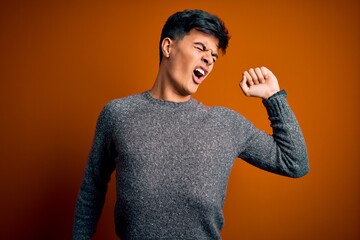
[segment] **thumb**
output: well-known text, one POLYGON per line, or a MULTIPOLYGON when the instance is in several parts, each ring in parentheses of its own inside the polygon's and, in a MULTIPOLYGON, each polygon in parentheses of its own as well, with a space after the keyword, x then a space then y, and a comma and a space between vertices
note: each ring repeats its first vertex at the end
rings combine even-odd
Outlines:
POLYGON ((269 69, 263 66, 260 68, 260 69, 265 79, 268 79, 272 73, 269 69))

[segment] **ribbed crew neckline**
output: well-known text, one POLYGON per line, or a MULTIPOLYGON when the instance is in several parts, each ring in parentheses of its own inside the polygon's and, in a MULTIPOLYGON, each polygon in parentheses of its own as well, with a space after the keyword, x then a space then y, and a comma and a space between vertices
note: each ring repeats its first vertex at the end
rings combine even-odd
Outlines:
POLYGON ((160 105, 167 106, 177 107, 184 106, 188 106, 192 105, 195 101, 192 97, 188 100, 183 102, 175 102, 161 99, 157 99, 152 96, 150 92, 150 90, 148 90, 144 92, 143 95, 149 102, 160 105))

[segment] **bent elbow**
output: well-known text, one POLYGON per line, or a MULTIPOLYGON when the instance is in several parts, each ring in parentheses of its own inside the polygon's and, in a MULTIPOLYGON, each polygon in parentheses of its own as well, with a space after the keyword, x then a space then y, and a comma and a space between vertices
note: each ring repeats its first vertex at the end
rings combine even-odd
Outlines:
POLYGON ((310 169, 309 167, 308 160, 307 158, 301 161, 301 164, 292 164, 292 165, 289 169, 289 177, 295 178, 299 178, 304 176, 308 174, 310 169))
POLYGON ((302 169, 292 172, 292 173, 290 177, 295 178, 299 178, 303 177, 308 174, 309 170, 309 168, 302 168, 302 169))

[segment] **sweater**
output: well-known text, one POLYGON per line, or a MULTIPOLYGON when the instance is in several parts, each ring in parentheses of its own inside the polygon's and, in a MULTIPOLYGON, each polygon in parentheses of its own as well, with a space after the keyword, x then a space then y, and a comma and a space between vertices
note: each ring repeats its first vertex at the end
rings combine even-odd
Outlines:
POLYGON ((234 162, 238 158, 267 171, 290 177, 300 177, 306 174, 309 169, 305 142, 298 123, 288 104, 285 91, 281 91, 262 102, 267 110, 273 131, 272 136, 258 129, 250 122, 237 112, 223 107, 207 107, 193 98, 185 102, 171 102, 153 98, 148 90, 146 92, 111 101, 102 110, 98 119, 93 143, 76 203, 73 239, 89 239, 94 235, 104 202, 108 184, 112 171, 116 172, 117 199, 114 214, 116 233, 122 240, 133 239, 145 240, 150 239, 220 239, 220 232, 224 224, 223 209, 229 175, 234 162))

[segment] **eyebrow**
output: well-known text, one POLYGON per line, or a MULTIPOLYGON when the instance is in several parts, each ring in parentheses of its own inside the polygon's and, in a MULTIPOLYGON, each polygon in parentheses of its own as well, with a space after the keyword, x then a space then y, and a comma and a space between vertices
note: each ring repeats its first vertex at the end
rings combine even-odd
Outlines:
POLYGON ((214 52, 210 49, 207 49, 205 45, 206 44, 204 44, 201 42, 194 42, 195 45, 200 45, 201 46, 203 51, 207 51, 210 50, 212 54, 213 57, 218 58, 218 54, 216 53, 212 53, 214 52))

